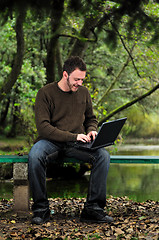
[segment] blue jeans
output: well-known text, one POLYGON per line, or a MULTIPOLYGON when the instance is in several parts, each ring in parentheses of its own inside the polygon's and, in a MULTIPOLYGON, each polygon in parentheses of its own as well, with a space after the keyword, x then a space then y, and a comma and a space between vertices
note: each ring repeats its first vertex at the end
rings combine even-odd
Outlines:
POLYGON ((90 175, 88 192, 87 199, 85 206, 92 207, 97 204, 100 208, 104 208, 106 203, 106 183, 110 162, 110 157, 107 151, 103 148, 93 151, 85 151, 81 150, 71 147, 66 147, 66 145, 61 143, 56 144, 51 142, 47 140, 41 140, 35 143, 30 151, 29 156, 29 180, 32 193, 33 201, 34 202, 32 208, 33 212, 41 209, 45 209, 49 207, 49 202, 47 197, 46 184, 46 171, 47 165, 50 160, 48 157, 52 153, 61 151, 61 150, 65 149, 64 154, 68 157, 76 158, 81 160, 84 162, 88 162, 92 164, 91 175, 90 175))

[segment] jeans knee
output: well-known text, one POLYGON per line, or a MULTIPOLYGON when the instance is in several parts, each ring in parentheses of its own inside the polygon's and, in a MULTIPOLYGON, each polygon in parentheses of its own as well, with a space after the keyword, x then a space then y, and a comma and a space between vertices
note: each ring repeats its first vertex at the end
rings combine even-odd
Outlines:
POLYGON ((104 148, 104 157, 106 161, 106 162, 110 163, 110 155, 104 148))
POLYGON ((99 150, 99 157, 98 161, 102 164, 103 168, 105 168, 109 169, 110 161, 110 156, 108 152, 107 153, 106 149, 102 148, 100 149, 99 150))
POLYGON ((38 166, 42 164, 41 163, 45 164, 45 161, 46 157, 44 153, 44 152, 38 150, 40 149, 34 148, 34 146, 33 146, 28 155, 28 162, 30 167, 34 169, 40 167, 38 166))
POLYGON ((101 148, 100 151, 100 157, 107 162, 110 162, 110 156, 108 152, 107 152, 105 148, 101 148))

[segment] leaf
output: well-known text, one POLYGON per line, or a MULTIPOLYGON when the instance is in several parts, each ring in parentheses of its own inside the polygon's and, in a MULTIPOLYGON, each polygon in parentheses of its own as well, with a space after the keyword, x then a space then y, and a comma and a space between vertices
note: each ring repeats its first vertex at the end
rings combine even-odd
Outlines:
POLYGON ((120 235, 124 234, 124 230, 123 232, 120 228, 116 228, 115 231, 118 235, 120 235))
POLYGON ((139 220, 143 220, 145 217, 146 216, 143 216, 139 217, 139 220))
POLYGON ((15 224, 17 222, 15 220, 11 220, 11 223, 15 224))

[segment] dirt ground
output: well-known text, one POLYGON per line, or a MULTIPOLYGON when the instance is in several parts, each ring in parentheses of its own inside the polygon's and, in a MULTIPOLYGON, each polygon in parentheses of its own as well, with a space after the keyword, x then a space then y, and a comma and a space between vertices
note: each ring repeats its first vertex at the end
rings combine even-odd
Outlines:
POLYGON ((38 240, 43 239, 63 240, 78 239, 132 239, 130 240, 143 239, 150 240, 152 239, 159 240, 159 202, 151 201, 147 201, 143 203, 134 202, 126 197, 122 198, 118 198, 110 197, 107 201, 107 206, 106 210, 108 214, 114 218, 114 222, 110 224, 105 223, 101 224, 93 224, 81 223, 79 220, 80 213, 83 207, 85 199, 74 198, 68 199, 62 199, 58 198, 54 199, 50 199, 50 209, 52 214, 50 222, 40 225, 33 225, 30 223, 32 215, 31 211, 27 213, 15 213, 13 210, 13 200, 0 200, 0 240, 4 239, 8 240, 13 239, 34 239, 38 240))

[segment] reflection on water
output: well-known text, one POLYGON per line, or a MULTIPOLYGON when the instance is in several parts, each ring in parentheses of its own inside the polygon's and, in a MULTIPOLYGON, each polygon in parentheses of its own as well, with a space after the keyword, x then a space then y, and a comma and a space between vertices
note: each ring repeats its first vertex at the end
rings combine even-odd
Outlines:
POLYGON ((87 193, 89 178, 89 176, 83 176, 82 178, 78 179, 72 179, 74 180, 69 179, 65 180, 61 179, 54 179, 50 181, 47 181, 48 197, 52 198, 63 197, 61 198, 76 197, 86 197, 87 193))
MULTIPOLYGON (((107 195, 119 196, 127 196, 137 201, 141 201, 152 200, 159 201, 159 164, 111 164, 110 167, 107 184, 107 195)), ((60 197, 64 198, 71 197, 86 197, 87 193, 89 179, 89 175, 85 175, 81 179, 67 180, 62 180, 58 179, 54 180, 47 180, 48 197, 53 198, 60 197)), ((126 145, 118 149, 117 155, 159 155, 159 150, 158 146, 134 146, 126 145)), ((12 198, 13 187, 12 183, 0 183, 0 198, 12 198)))
POLYGON ((159 200, 159 164, 112 164, 109 171, 108 181, 107 188, 107 193, 114 196, 128 196, 132 199, 138 201, 154 200, 157 201, 159 200))
POLYGON ((142 155, 147 156, 145 155, 152 156, 159 156, 159 145, 151 145, 147 146, 143 145, 123 145, 119 147, 118 148, 118 152, 117 150, 116 155, 142 155))
MULTIPOLYGON (((159 164, 135 164, 137 165, 131 164, 111 164, 108 177, 107 186, 107 196, 111 195, 116 196, 127 196, 132 199, 138 201, 154 200, 157 201, 159 200, 159 164)), ((60 197, 64 198, 71 197, 86 197, 87 193, 89 179, 89 175, 81 177, 81 179, 67 180, 59 180, 61 179, 47 181, 48 197, 53 198, 60 197)), ((0 183, 0 198, 12 198, 13 187, 12 183, 6 183, 2 182, 4 183, 0 183)))
POLYGON ((0 184, 0 198, 9 199, 13 198, 13 183, 10 181, 5 182, 7 181, 1 181, 0 184))
MULTIPOLYGON (((108 177, 107 184, 107 195, 120 196, 128 196, 132 199, 138 201, 154 200, 157 201, 159 200, 159 178, 158 180, 159 172, 159 164, 135 164, 137 165, 131 164, 111 164, 108 177)), ((75 197, 79 196, 82 197, 86 197, 89 178, 88 175, 79 180, 56 180, 47 182, 49 193, 49 197, 75 197)))

